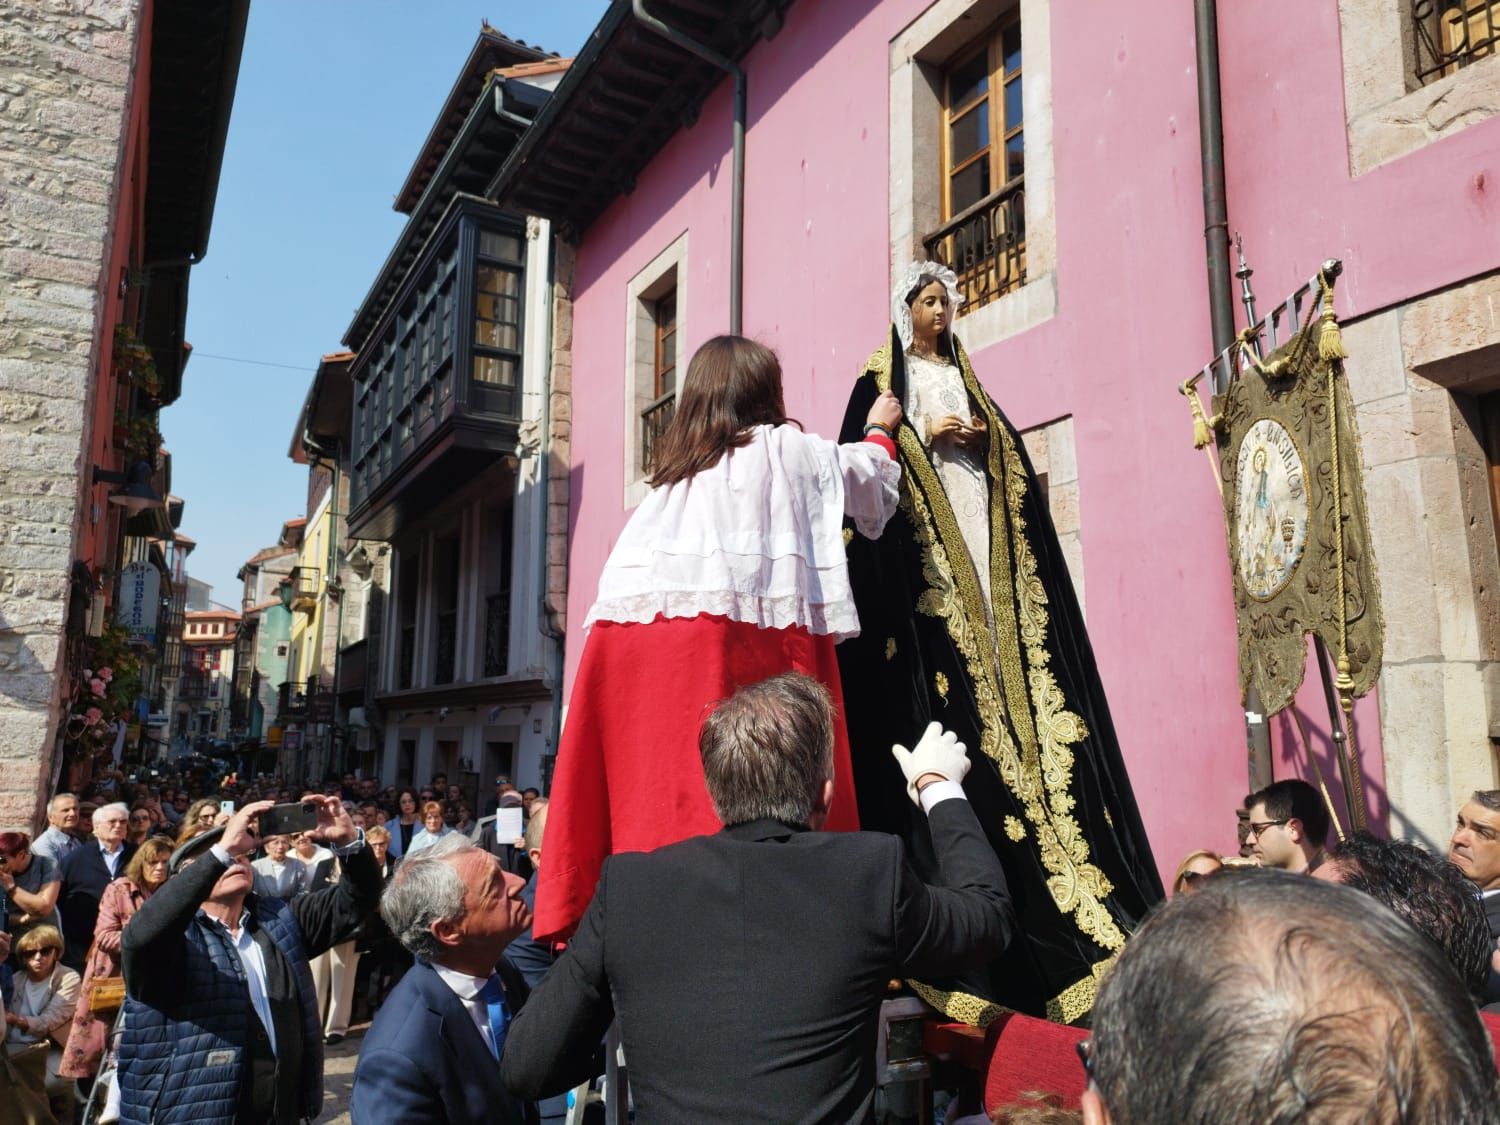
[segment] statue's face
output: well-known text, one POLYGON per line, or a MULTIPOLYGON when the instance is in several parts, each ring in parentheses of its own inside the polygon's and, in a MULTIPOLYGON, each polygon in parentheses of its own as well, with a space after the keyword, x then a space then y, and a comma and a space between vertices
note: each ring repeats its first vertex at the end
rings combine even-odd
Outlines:
POLYGON ((916 296, 911 305, 914 339, 927 343, 934 341, 946 328, 950 316, 949 299, 945 288, 941 282, 935 281, 925 286, 916 296))

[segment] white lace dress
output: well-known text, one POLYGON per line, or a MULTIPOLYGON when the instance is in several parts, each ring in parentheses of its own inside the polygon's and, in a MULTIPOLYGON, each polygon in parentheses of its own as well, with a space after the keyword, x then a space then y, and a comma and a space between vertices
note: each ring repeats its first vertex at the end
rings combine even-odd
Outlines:
POLYGON ((991 601, 989 485, 978 456, 949 441, 934 445, 930 436, 932 427, 947 415, 956 415, 966 420, 973 414, 960 370, 950 361, 932 359, 908 351, 906 355, 907 389, 903 407, 925 446, 952 508, 964 542, 977 572, 987 609, 991 601))

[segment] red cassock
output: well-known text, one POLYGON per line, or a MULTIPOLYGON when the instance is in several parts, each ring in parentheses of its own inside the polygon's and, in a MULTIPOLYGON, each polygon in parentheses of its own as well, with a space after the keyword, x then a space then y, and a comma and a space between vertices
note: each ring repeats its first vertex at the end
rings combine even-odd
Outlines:
POLYGON ((877 534, 895 507, 899 472, 884 441, 841 446, 785 426, 757 428, 753 442, 685 483, 655 489, 634 515, 607 563, 574 682, 552 785, 533 927, 537 940, 561 940, 572 933, 593 895, 604 859, 611 854, 650 850, 722 828, 706 791, 698 746, 699 729, 713 705, 742 686, 793 670, 815 677, 829 689, 836 709, 834 757, 835 794, 826 830, 859 828, 834 642, 858 631, 843 556, 842 525, 846 511, 863 534, 877 534))

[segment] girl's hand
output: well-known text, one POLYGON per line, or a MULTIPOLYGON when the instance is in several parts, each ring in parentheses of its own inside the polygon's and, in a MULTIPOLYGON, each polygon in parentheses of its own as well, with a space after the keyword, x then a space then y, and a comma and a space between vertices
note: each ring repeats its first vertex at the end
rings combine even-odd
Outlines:
POLYGON ((893 394, 888 391, 880 393, 867 414, 867 425, 877 424, 893 432, 902 419, 902 409, 900 403, 893 394))

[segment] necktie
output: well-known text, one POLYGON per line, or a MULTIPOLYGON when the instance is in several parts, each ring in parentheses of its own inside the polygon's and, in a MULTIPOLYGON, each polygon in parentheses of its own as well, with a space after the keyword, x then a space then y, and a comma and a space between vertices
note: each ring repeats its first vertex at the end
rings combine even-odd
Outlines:
POLYGON ((501 1057, 507 1033, 510 1014, 505 1003, 503 988, 497 976, 492 975, 480 992, 478 998, 486 1005, 488 1021, 491 1032, 491 1048, 497 1060, 501 1057))

